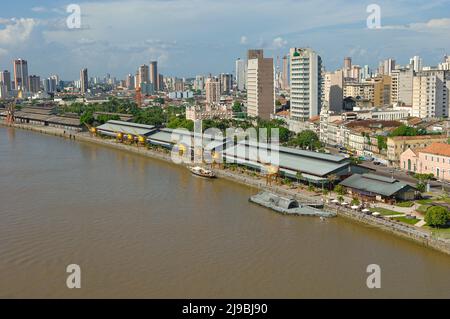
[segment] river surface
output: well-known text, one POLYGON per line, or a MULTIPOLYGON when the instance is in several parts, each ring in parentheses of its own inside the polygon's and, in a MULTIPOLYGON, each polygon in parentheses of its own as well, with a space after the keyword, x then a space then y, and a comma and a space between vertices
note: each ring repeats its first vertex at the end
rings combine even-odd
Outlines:
POLYGON ((193 176, 185 169, 171 164, 108 148, 0 126, 0 298, 56 298, 246 298, 377 297, 450 297, 450 257, 414 243, 341 218, 331 219, 323 222, 316 218, 286 217, 248 202, 248 197, 255 193, 254 189, 221 179, 212 181, 193 176), (381 289, 368 289, 366 283, 368 264, 378 264, 381 268, 381 289), (68 289, 66 266, 77 263, 81 268, 81 289, 68 289))

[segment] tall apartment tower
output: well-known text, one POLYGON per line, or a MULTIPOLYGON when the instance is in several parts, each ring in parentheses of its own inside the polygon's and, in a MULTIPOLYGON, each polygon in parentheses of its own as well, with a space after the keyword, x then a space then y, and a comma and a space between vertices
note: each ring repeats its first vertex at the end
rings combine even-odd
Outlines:
POLYGON ((31 75, 30 77, 29 75, 29 81, 28 79, 29 85, 29 91, 33 93, 36 93, 40 91, 41 83, 40 77, 35 75, 31 75))
POLYGON ((410 65, 411 65, 414 72, 418 72, 422 71, 423 64, 422 59, 418 56, 414 56, 414 57, 410 59, 410 65))
POLYGON ((223 94, 227 95, 231 93, 233 82, 233 78, 232 74, 226 73, 221 73, 219 79, 220 79, 221 89, 221 94, 223 94))
POLYGON ((206 101, 208 105, 219 104, 220 100, 220 83, 219 79, 209 77, 206 81, 205 85, 206 97, 206 101))
POLYGON ((289 57, 285 55, 282 59, 281 81, 281 89, 284 90, 288 90, 289 88, 289 57))
POLYGON ((323 87, 324 95, 324 101, 328 105, 328 109, 333 112, 337 114, 341 113, 343 109, 344 82, 344 70, 338 70, 334 72, 329 72, 325 73, 324 80, 324 89, 323 87))
POLYGON ((158 74, 157 61, 151 61, 150 64, 150 83, 153 84, 154 89, 157 91, 159 91, 159 81, 158 74))
POLYGON ((14 75, 15 89, 17 90, 21 89, 24 91, 28 91, 29 87, 28 79, 28 68, 27 61, 22 59, 17 59, 15 60, 14 61, 14 75))
POLYGON ((252 117, 258 117, 265 120, 269 120, 272 113, 274 113, 275 106, 274 101, 274 75, 273 58, 264 58, 263 54, 263 50, 249 50, 248 53, 249 58, 247 68, 247 114, 252 117))
POLYGON ((305 121, 312 117, 320 114, 322 93, 322 62, 321 58, 316 52, 309 48, 290 48, 290 69, 291 113, 291 119, 298 121, 305 121))
POLYGON ((80 80, 81 86, 80 86, 82 94, 83 93, 87 93, 88 87, 88 70, 89 69, 85 68, 80 71, 80 80))
POLYGON ((236 61, 235 65, 236 79, 237 90, 240 91, 244 91, 246 88, 247 67, 247 65, 246 61, 239 58, 236 61))
POLYGON ((11 90, 11 75, 9 71, 5 70, 0 72, 0 83, 2 83, 5 85, 7 92, 10 92, 11 90))
POLYGON ((450 74, 444 70, 430 70, 428 71, 420 71, 413 79, 413 93, 412 116, 423 118, 436 117, 448 117, 450 104, 449 98, 450 90, 450 74))
POLYGON ((396 69, 391 72, 391 103, 394 104, 411 106, 412 104, 413 88, 413 84, 414 72, 412 68, 402 68, 400 69, 396 69))
POLYGON ((149 66, 145 65, 141 65, 138 70, 139 78, 139 82, 135 85, 140 87, 142 82, 143 83, 149 84, 150 82, 150 73, 149 66))
POLYGON ((263 50, 261 49, 250 49, 249 51, 248 49, 247 60, 262 58, 263 58, 263 50))

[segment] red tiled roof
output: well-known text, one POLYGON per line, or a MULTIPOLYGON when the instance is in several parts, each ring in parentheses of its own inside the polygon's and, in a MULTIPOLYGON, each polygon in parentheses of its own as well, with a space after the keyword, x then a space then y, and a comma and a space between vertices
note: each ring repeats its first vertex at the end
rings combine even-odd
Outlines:
POLYGON ((450 144, 442 143, 432 143, 432 144, 425 148, 420 151, 420 152, 425 153, 444 156, 450 157, 450 144))

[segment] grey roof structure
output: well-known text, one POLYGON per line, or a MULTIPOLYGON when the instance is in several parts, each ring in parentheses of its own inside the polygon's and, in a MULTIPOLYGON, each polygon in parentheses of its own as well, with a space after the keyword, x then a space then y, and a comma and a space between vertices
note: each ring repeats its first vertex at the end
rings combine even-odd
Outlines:
MULTIPOLYGON (((322 177, 347 169, 350 165, 350 161, 344 157, 302 150, 293 149, 285 147, 279 147, 278 158, 280 170, 289 174, 291 172, 295 172, 294 176, 290 176, 295 178, 296 171, 316 176, 322 177)), ((237 145, 226 149, 225 152, 227 158, 233 158, 248 162, 254 162, 254 165, 261 166, 269 162, 268 158, 264 158, 264 155, 259 152, 255 144, 239 144, 237 145)))
POLYGON ((125 134, 129 134, 137 136, 147 136, 155 130, 155 126, 150 125, 146 125, 128 122, 111 120, 104 124, 97 127, 97 130, 101 132, 113 134, 120 133, 125 134))
POLYGON ((366 173, 368 174, 354 174, 346 179, 340 183, 340 185, 361 191, 367 193, 380 195, 390 197, 403 190, 407 191, 415 188, 407 184, 394 179, 382 176, 366 173))

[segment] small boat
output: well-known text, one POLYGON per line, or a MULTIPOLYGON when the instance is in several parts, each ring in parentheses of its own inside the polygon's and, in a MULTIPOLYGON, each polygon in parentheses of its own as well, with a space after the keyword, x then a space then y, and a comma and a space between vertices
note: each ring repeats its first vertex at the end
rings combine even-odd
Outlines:
POLYGON ((203 177, 210 178, 215 178, 216 176, 214 172, 205 168, 198 166, 192 166, 194 167, 189 167, 189 171, 190 170, 192 174, 203 177))

